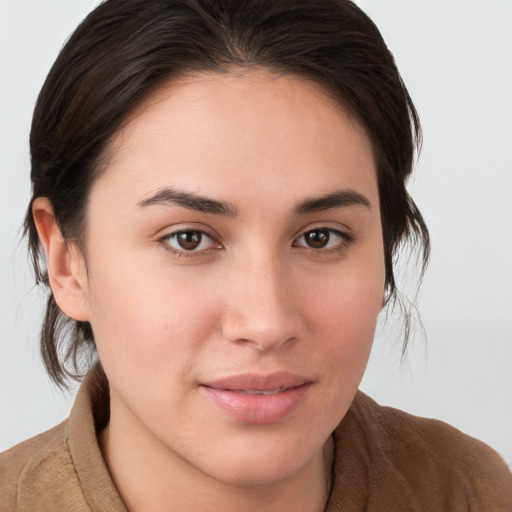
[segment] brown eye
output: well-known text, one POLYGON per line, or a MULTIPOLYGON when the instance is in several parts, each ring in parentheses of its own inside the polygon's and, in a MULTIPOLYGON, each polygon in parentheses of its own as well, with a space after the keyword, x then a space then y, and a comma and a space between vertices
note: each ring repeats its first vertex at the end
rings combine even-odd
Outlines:
POLYGON ((310 247, 316 249, 320 249, 325 247, 328 245, 330 238, 330 234, 329 230, 325 229, 320 229, 316 230, 312 230, 307 232, 303 235, 305 243, 310 247))
POLYGON ((215 246, 215 242, 207 233, 197 230, 184 230, 182 231, 178 231, 167 236, 162 239, 175 253, 193 252, 201 252, 212 248, 215 246))
POLYGON ((202 239, 202 233, 198 231, 187 231, 185 232, 181 232, 176 235, 177 242, 182 249, 190 251, 196 249, 200 246, 202 239))
POLYGON ((296 247, 301 247, 325 252, 335 250, 343 250, 349 246, 354 241, 354 237, 350 234, 342 232, 336 229, 319 227, 319 228, 306 231, 294 241, 293 246, 296 247))

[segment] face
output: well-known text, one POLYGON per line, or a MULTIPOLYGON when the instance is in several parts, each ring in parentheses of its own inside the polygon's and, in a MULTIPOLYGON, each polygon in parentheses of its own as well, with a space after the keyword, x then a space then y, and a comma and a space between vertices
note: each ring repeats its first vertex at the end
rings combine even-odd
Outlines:
POLYGON ((385 273, 376 171, 370 143, 362 129, 321 89, 299 78, 274 76, 262 70, 243 74, 205 74, 192 76, 159 91, 143 104, 115 140, 111 162, 92 188, 87 215, 86 245, 88 274, 84 286, 84 306, 95 335, 99 355, 111 386, 111 422, 136 433, 140 443, 159 448, 159 454, 168 461, 223 481, 259 483, 276 482, 308 467, 348 409, 365 369, 383 296, 385 273))

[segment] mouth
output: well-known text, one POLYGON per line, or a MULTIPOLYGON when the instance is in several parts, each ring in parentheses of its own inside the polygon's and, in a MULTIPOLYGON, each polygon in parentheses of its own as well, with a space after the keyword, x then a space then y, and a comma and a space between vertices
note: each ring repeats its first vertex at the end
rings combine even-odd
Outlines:
POLYGON ((203 394, 218 408, 237 422, 259 425, 278 423, 290 417, 302 407, 313 381, 301 376, 286 372, 281 372, 263 376, 252 374, 239 375, 201 384, 200 388, 203 394))
POLYGON ((284 392, 291 388, 277 388, 279 389, 271 390, 258 390, 260 389, 252 390, 236 390, 237 393, 245 394, 250 395, 271 395, 284 392))
POLYGON ((276 372, 268 375, 260 375, 251 373, 236 375, 212 381, 206 381, 202 385, 216 389, 221 389, 239 392, 256 393, 264 393, 269 392, 270 394, 277 393, 306 384, 312 381, 305 377, 289 372, 276 372))

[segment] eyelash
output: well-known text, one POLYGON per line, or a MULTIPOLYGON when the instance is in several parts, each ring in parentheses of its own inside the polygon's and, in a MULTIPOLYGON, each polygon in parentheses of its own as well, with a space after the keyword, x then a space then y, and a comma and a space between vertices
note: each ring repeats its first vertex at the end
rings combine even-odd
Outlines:
MULTIPOLYGON (((196 257, 207 254, 222 248, 221 244, 216 242, 215 238, 205 231, 198 229, 180 229, 161 237, 158 241, 165 249, 179 257, 196 257), (170 239, 176 239, 179 235, 200 235, 199 248, 203 242, 205 237, 211 240, 211 242, 217 244, 217 247, 211 247, 203 249, 194 249, 188 250, 184 248, 178 248, 170 246, 170 239)), ((309 229, 303 232, 293 240, 292 247, 299 247, 314 253, 319 254, 341 253, 348 249, 349 246, 355 242, 355 237, 352 235, 334 228, 322 226, 309 229), (322 248, 316 248, 306 245, 299 245, 298 241, 307 235, 316 232, 327 232, 328 236, 327 245, 331 240, 332 235, 339 238, 339 240, 334 247, 322 248)))
POLYGON ((181 229, 166 235, 159 239, 160 242, 166 250, 180 257, 196 257, 220 249, 221 245, 215 241, 214 237, 205 231, 198 229, 181 229), (199 246, 203 243, 204 236, 205 237, 216 243, 219 247, 212 248, 187 250, 183 248, 179 249, 171 246, 169 241, 174 238, 177 240, 177 237, 186 234, 198 234, 201 238, 199 246))
POLYGON ((294 239, 293 246, 298 247, 317 253, 327 254, 344 252, 355 241, 355 237, 352 235, 334 228, 321 226, 306 230, 298 237, 294 239), (339 238, 339 240, 334 247, 324 248, 326 247, 316 248, 306 245, 297 245, 298 240, 303 239, 306 235, 317 232, 315 233, 324 232, 328 232, 328 239, 327 243, 331 242, 331 239, 333 235, 339 238))

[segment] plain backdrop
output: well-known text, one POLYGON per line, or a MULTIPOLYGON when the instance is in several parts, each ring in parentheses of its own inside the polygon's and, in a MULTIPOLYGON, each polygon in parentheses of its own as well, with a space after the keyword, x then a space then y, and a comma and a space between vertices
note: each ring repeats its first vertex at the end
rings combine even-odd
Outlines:
MULTIPOLYGON (((417 302, 426 334, 418 330, 405 362, 401 362, 400 321, 392 317, 376 336, 374 348, 361 388, 381 403, 404 409, 414 414, 442 419, 493 446, 512 468, 512 1, 502 0, 359 0, 359 5, 374 19, 394 54, 400 70, 419 111, 424 130, 423 149, 411 190, 429 225, 433 242, 432 260, 417 302)), ((69 412, 76 388, 65 394, 53 387, 44 373, 39 355, 38 336, 45 294, 35 289, 19 231, 30 194, 28 139, 32 111, 39 88, 64 41, 97 0, 0 0, 0 451, 61 422, 69 412)), ((409 278, 402 284, 411 297, 415 293, 415 280, 409 278)))

